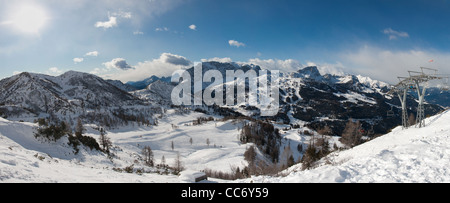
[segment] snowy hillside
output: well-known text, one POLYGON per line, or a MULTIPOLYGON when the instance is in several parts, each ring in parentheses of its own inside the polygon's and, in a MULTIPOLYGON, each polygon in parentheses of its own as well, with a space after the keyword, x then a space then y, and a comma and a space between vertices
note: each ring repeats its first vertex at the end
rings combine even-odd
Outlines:
MULTIPOLYGON (((40 138, 36 139, 34 135, 37 124, 11 121, 0 118, 0 182, 157 182, 162 183, 183 181, 177 176, 168 174, 159 175, 158 170, 153 167, 145 166, 141 160, 142 150, 145 146, 150 146, 154 154, 155 163, 160 165, 163 156, 166 164, 172 166, 178 153, 180 153, 182 163, 187 170, 199 171, 207 169, 218 171, 229 172, 233 166, 242 168, 248 164, 243 157, 244 151, 252 144, 240 144, 237 138, 237 127, 241 124, 230 121, 212 121, 199 125, 192 125, 193 120, 205 115, 201 113, 190 113, 180 114, 170 109, 164 117, 160 119, 159 125, 150 127, 144 126, 131 126, 109 131, 107 135, 111 140, 113 144, 112 152, 114 156, 110 158, 104 153, 84 147, 76 155, 73 148, 69 146, 67 136, 55 142, 46 141, 40 138), (113 169, 123 169, 130 166, 134 169, 134 173, 117 172, 113 169), (140 175, 137 170, 144 171, 140 175)), ((90 125, 85 125, 87 130, 85 135, 99 139, 99 132, 90 125)))
POLYGON ((401 127, 394 129, 392 132, 349 150, 332 153, 326 158, 322 159, 322 165, 312 170, 300 171, 301 165, 296 165, 287 170, 287 176, 283 177, 254 177, 241 182, 349 182, 450 182, 450 170, 448 167, 450 164, 450 110, 426 120, 428 126, 424 128, 412 128, 403 131, 401 127))

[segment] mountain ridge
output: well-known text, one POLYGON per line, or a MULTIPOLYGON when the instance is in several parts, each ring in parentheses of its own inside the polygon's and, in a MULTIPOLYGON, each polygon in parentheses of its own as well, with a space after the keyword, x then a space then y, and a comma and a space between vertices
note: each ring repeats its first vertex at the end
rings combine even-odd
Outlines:
MULTIPOLYGON (((259 110, 249 106, 224 106, 220 109, 210 110, 206 107, 190 107, 194 109, 203 109, 214 114, 224 110, 248 116, 257 119, 269 119, 276 122, 288 123, 294 126, 301 125, 306 125, 314 130, 319 130, 325 126, 330 126, 334 135, 341 135, 344 124, 350 119, 356 119, 360 121, 367 132, 371 129, 377 133, 385 133, 401 123, 400 116, 390 117, 386 113, 393 108, 395 114, 400 115, 400 101, 385 94, 391 87, 386 83, 358 75, 341 75, 321 74, 316 66, 307 66, 293 73, 284 74, 280 75, 280 107, 277 115, 271 117, 261 118, 259 110)), ((91 74, 73 71, 69 71, 59 76, 49 76, 41 74, 23 73, 0 81, 0 115, 15 115, 21 107, 24 115, 34 114, 38 117, 40 113, 50 114, 55 113, 62 115, 79 115, 88 110, 111 108, 117 108, 147 105, 158 107, 171 108, 171 90, 176 84, 168 83, 153 77, 154 81, 142 90, 128 92, 119 87, 97 76, 91 74)), ((208 62, 203 64, 203 73, 209 70, 218 70, 225 75, 227 70, 254 70, 258 72, 261 68, 255 65, 239 65, 235 63, 208 62)), ((425 105, 426 114, 433 115, 442 109, 434 105, 425 105)), ((413 97, 408 96, 409 112, 415 114, 417 103, 413 97)), ((194 67, 186 70, 193 75, 194 67)), ((209 83, 204 83, 202 88, 206 88, 209 83)))
POLYGON ((1 106, 13 106, 22 108, 38 116, 40 113, 51 114, 55 113, 62 114, 68 114, 97 108, 101 106, 106 107, 130 105, 138 105, 143 103, 132 95, 110 84, 101 78, 91 74, 73 71, 69 71, 59 76, 52 76, 25 72, 0 81, 0 100, 1 106))

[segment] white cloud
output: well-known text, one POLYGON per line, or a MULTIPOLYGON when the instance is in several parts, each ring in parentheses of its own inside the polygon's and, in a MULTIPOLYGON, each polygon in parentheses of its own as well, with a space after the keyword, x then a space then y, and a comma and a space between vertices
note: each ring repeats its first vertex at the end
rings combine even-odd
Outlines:
POLYGON ((307 62, 306 66, 317 66, 317 64, 313 62, 309 61, 311 62, 307 62))
POLYGON ((104 66, 108 69, 115 69, 124 70, 133 69, 133 67, 128 64, 125 59, 121 58, 116 58, 112 60, 113 61, 103 63, 104 66))
POLYGON ((126 59, 118 58, 110 62, 102 64, 107 68, 97 68, 90 72, 93 74, 96 74, 108 79, 115 79, 123 81, 121 82, 135 81, 139 81, 154 75, 161 77, 162 76, 171 76, 175 70, 179 70, 184 67, 188 67, 187 64, 191 65, 192 63, 187 59, 185 57, 169 53, 162 53, 159 58, 147 61, 141 62, 134 66, 129 65, 124 60, 126 59), (127 69, 116 67, 121 65, 117 63, 121 61, 126 63, 122 63, 122 65, 132 67, 127 69))
POLYGON ((387 50, 375 47, 371 47, 366 45, 354 52, 347 52, 340 55, 341 61, 347 69, 352 71, 353 73, 360 74, 364 76, 369 76, 375 79, 388 82, 394 84, 398 82, 397 76, 408 76, 408 70, 420 71, 420 67, 426 67, 438 69, 439 73, 448 74, 449 72, 446 64, 450 64, 450 53, 444 53, 431 50, 411 50, 395 51, 387 50), (430 59, 433 59, 434 63, 430 63, 430 59))
POLYGON ((165 27, 161 28, 156 28, 155 31, 160 32, 165 31, 169 31, 169 28, 165 27))
POLYGON ((111 16, 110 16, 108 21, 102 22, 100 21, 95 24, 95 27, 100 28, 108 29, 109 28, 116 27, 118 25, 117 22, 117 17, 111 16))
POLYGON ((2 21, 4 22, 0 22, 0 25, 10 25, 15 23, 12 21, 2 21))
MULTIPOLYGON (((341 62, 337 62, 334 64, 325 63, 316 65, 321 75, 323 75, 328 74, 341 76, 346 75, 346 72, 344 66, 341 62)), ((312 64, 308 63, 309 64, 311 65, 312 64)))
POLYGON ((214 58, 206 59, 201 59, 202 62, 212 62, 212 61, 224 63, 229 63, 233 62, 231 58, 227 57, 223 58, 215 57, 214 58))
POLYGON ((140 31, 137 31, 133 32, 133 35, 144 35, 144 32, 140 31))
POLYGON ((406 32, 396 31, 391 28, 387 28, 383 30, 383 33, 389 36, 389 39, 392 40, 398 39, 399 37, 404 38, 410 37, 408 36, 410 35, 406 32))
POLYGON ((229 40, 229 42, 228 42, 230 46, 231 46, 242 47, 240 46, 245 47, 246 45, 244 43, 236 41, 237 40, 229 40))
POLYGON ((73 61, 75 64, 80 63, 84 61, 84 58, 74 58, 73 61))
POLYGON ((93 52, 89 52, 84 55, 87 56, 97 57, 99 53, 98 51, 91 51, 93 52))
POLYGON ((196 31, 197 27, 195 24, 193 24, 189 26, 189 29, 196 31))
POLYGON ((127 12, 119 11, 120 12, 115 12, 110 15, 122 18, 128 19, 132 18, 132 16, 131 12, 127 12))
POLYGON ((182 56, 177 55, 169 53, 164 53, 160 55, 160 60, 164 61, 165 63, 174 64, 172 65, 188 66, 192 64, 192 62, 186 58, 182 56))
POLYGON ((99 75, 104 73, 107 72, 108 72, 108 70, 103 68, 94 68, 94 70, 89 72, 91 74, 99 75))
POLYGON ((47 74, 52 75, 59 75, 63 73, 63 71, 58 69, 57 67, 52 67, 48 69, 47 74))
POLYGON ((96 22, 95 27, 100 28, 109 29, 107 28, 117 27, 118 25, 118 20, 123 19, 130 19, 132 18, 132 14, 131 12, 127 12, 120 11, 118 12, 109 13, 108 11, 108 16, 109 20, 107 21, 100 21, 96 22))
POLYGON ((261 68, 271 70, 279 70, 283 72, 292 72, 297 71, 301 68, 304 67, 299 61, 292 59, 281 60, 275 59, 265 59, 265 60, 257 58, 253 58, 255 59, 249 59, 248 63, 259 65, 261 68))

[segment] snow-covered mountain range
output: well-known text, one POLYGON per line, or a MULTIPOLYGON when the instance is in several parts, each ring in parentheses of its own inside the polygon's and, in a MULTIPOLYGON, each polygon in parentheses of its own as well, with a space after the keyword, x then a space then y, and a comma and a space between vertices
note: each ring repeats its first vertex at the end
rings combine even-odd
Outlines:
MULTIPOLYGON (((22 108, 24 112, 28 112, 39 116, 42 112, 47 114, 54 113, 65 114, 76 113, 88 109, 93 109, 101 107, 107 107, 133 105, 143 104, 140 100, 128 93, 107 82, 101 78, 91 74, 70 71, 56 77, 41 74, 29 73, 25 72, 0 81, 0 102, 2 107, 18 107, 22 108)), ((9 112, 2 112, 7 115, 9 112)))
MULTIPOLYGON (((348 121, 358 121, 362 132, 367 140, 389 132, 401 123, 400 103, 397 98, 385 94, 392 88, 389 84, 359 75, 341 75, 321 74, 316 66, 308 66, 291 73, 281 73, 280 78, 280 104, 278 114, 270 117, 262 117, 258 108, 252 106, 239 104, 228 106, 187 106, 179 107, 172 105, 171 98, 172 89, 178 84, 170 82, 170 78, 152 77, 139 85, 145 84, 145 88, 137 88, 119 81, 106 80, 94 75, 72 71, 56 76, 31 73, 22 73, 0 81, 0 120, 0 146, 0 177, 0 181, 15 182, 19 181, 32 182, 129 182, 130 178, 137 182, 179 182, 176 176, 157 175, 163 173, 161 168, 149 167, 142 163, 141 153, 144 146, 149 146, 154 150, 155 162, 171 164, 181 154, 187 169, 231 172, 248 167, 249 163, 244 157, 246 150, 257 143, 242 142, 243 128, 253 121, 263 121, 269 125, 261 124, 262 128, 270 130, 268 135, 276 135, 275 138, 265 139, 256 151, 256 158, 263 164, 275 160, 275 165, 286 165, 289 159, 297 161, 301 159, 309 143, 327 127, 326 135, 330 141, 329 145, 344 146, 339 140, 348 121), (70 135, 54 142, 46 142, 35 135, 38 124, 31 123, 40 118, 46 118, 52 121, 67 121, 72 127, 77 118, 81 119, 86 129, 85 135, 97 139, 101 138, 99 129, 104 128, 112 140, 114 156, 107 156, 101 152, 82 147, 79 153, 75 153, 70 145, 70 135), (132 174, 119 173, 130 166, 132 174), (270 149, 267 143, 272 143, 276 150, 270 149), (391 109, 395 115, 386 115, 391 109), (144 176, 134 174, 144 172, 144 176), (118 177, 114 179, 107 179, 112 176, 118 177)), ((203 64, 203 73, 209 70, 218 70, 225 76, 226 70, 261 70, 260 66, 231 63, 208 62, 203 64)), ((352 174, 347 171, 332 179, 317 179, 326 182, 371 182, 383 179, 368 179, 348 178, 364 173, 352 174)), ((295 167, 288 170, 293 179, 273 179, 274 182, 314 181, 307 179, 295 167), (301 181, 294 178, 301 177, 301 181)), ((440 105, 425 104, 425 114, 431 116, 444 110, 440 105)), ((408 96, 407 101, 410 114, 415 115, 417 103, 414 97, 408 96)), ((433 117, 430 122, 439 123, 449 116, 433 117)), ((404 134, 397 129, 392 134, 404 134)), ((193 75, 194 67, 187 70, 193 75)), ((410 180, 412 179, 395 179, 394 181, 410 180)), ((439 181, 439 179, 423 179, 431 181, 439 181)), ((203 83, 204 88, 211 83, 203 83)), ((343 157, 338 163, 345 162, 343 157)), ((262 181, 255 177, 253 181, 262 181)))
MULTIPOLYGON (((280 107, 277 115, 267 119, 294 125, 307 125, 312 129, 317 130, 325 125, 330 127, 335 135, 341 135, 344 124, 350 119, 359 119, 366 130, 374 129, 375 133, 385 133, 401 123, 400 116, 388 117, 386 113, 392 109, 396 115, 400 115, 400 102, 394 97, 384 95, 390 88, 389 84, 359 75, 347 75, 339 76, 327 74, 322 75, 316 66, 302 68, 296 72, 290 73, 283 73, 280 78, 280 107)), ((163 106, 167 107, 171 105, 170 95, 175 84, 167 83, 168 78, 162 78, 152 77, 146 89, 126 92, 134 88, 119 81, 106 81, 92 74, 71 71, 56 77, 31 73, 23 73, 0 81, 0 114, 12 118, 29 117, 52 114, 77 116, 87 111, 104 109, 109 110, 117 106, 121 108, 145 105, 157 107, 163 106)), ((203 62, 203 73, 213 69, 218 70, 225 76, 227 70, 254 70, 258 73, 261 67, 253 65, 240 65, 235 63, 203 62)), ((237 105, 223 107, 229 110, 239 114, 259 119, 259 110, 247 105, 237 105)), ((438 106, 429 104, 425 109, 427 115, 433 115, 442 109, 438 106)), ((415 114, 416 104, 414 97, 408 97, 408 104, 411 113, 415 114)), ((193 75, 194 67, 186 70, 193 75)), ((203 88, 207 87, 208 83, 204 83, 203 88)), ((191 109, 199 109, 198 105, 191 109)), ((208 107, 199 107, 206 110, 208 107)))
MULTIPOLYGON (((315 130, 327 126, 331 127, 333 134, 340 135, 345 124, 349 119, 357 119, 361 121, 365 130, 373 129, 375 133, 379 133, 383 134, 401 123, 400 114, 401 116, 400 103, 396 97, 387 96, 386 94, 391 87, 389 84, 360 75, 341 75, 321 74, 316 66, 300 68, 297 72, 289 73, 282 73, 280 79, 280 104, 279 113, 275 116, 268 118, 272 120, 295 125, 306 125, 315 130), (392 109, 397 116, 391 117, 387 116, 387 112, 392 109)), ((245 72, 249 70, 254 70, 257 74, 261 67, 253 65, 240 65, 235 63, 203 62, 202 73, 204 74, 211 69, 218 70, 225 78, 227 70, 242 70, 245 72)), ((224 106, 228 109, 243 115, 259 119, 259 110, 247 105, 236 105, 234 106, 224 106)), ((433 115, 443 109, 436 105, 426 105, 426 115, 433 115)), ((408 96, 407 102, 410 107, 410 113, 415 114, 417 103, 412 96, 408 96)), ((191 76, 194 74, 194 67, 187 70, 191 76)), ((212 83, 203 83, 203 89, 212 83)), ((141 93, 135 93, 136 96, 141 93)))

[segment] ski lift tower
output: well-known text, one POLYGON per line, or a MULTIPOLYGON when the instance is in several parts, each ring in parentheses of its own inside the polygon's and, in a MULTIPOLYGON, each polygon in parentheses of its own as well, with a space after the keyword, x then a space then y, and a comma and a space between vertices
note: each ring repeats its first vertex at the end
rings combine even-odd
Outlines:
POLYGON ((420 128, 425 126, 424 100, 428 82, 432 80, 439 80, 445 77, 439 77, 437 73, 438 70, 429 68, 421 67, 421 72, 413 71, 409 71, 409 77, 398 77, 400 82, 391 89, 387 94, 392 95, 396 94, 400 100, 402 107, 402 123, 403 129, 408 128, 408 118, 406 102, 407 92, 410 90, 417 91, 418 99, 419 99, 417 111, 416 126, 420 128), (434 74, 425 74, 424 70, 430 71, 434 71, 434 74))
POLYGON ((416 127, 425 127, 425 122, 424 103, 424 99, 427 87, 427 83, 432 80, 437 80, 443 78, 437 76, 437 71, 439 70, 429 68, 421 67, 421 72, 413 71, 408 71, 410 76, 410 77, 406 79, 414 85, 418 95, 419 102, 417 110, 416 127), (428 74, 424 73, 424 70, 433 71, 434 71, 434 74, 428 74))
POLYGON ((407 93, 409 89, 413 84, 411 80, 408 79, 410 78, 404 77, 398 77, 398 78, 400 82, 396 85, 386 94, 391 95, 392 95, 396 94, 398 97, 401 103, 402 111, 402 123, 403 129, 407 129, 409 127, 408 122, 408 118, 407 107, 406 103, 407 93))

